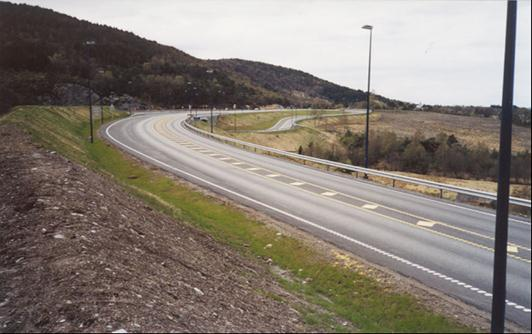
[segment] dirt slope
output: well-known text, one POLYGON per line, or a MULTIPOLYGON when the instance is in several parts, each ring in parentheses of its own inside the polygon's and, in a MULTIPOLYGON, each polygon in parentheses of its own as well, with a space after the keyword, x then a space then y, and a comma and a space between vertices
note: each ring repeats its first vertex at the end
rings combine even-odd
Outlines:
POLYGON ((251 260, 243 258, 227 247, 219 245, 209 236, 152 210, 107 179, 53 153, 33 146, 27 136, 11 127, 1 126, 0 134, 0 332, 23 331, 112 331, 120 329, 135 331, 298 331, 306 330, 296 311, 266 295, 287 295, 274 282, 267 270, 251 260))

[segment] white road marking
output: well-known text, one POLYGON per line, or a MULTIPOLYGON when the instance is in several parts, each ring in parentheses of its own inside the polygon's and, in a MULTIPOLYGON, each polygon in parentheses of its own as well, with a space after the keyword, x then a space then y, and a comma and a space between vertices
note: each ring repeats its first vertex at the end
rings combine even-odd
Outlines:
POLYGON ((418 221, 416 225, 424 227, 432 227, 437 223, 435 222, 429 221, 425 221, 419 220, 421 221, 418 221))
POLYGON ((363 208, 373 210, 377 208, 378 206, 379 205, 369 204, 365 204, 361 207, 363 208))
POLYGON ((291 183, 290 184, 290 185, 299 186, 306 184, 303 182, 293 182, 291 183))
MULTIPOLYGON (((432 199, 415 194, 405 192, 401 192, 401 195, 423 200, 457 208, 481 214, 490 216, 495 217, 495 214, 471 208, 450 203, 444 201, 440 201, 432 199)), ((522 224, 530 226, 532 223, 510 217, 509 216, 509 221, 511 221, 522 224)), ((378 185, 368 183, 364 183, 372 187, 378 187, 378 185)), ((396 192, 399 190, 391 190, 396 192)), ((354 181, 361 182, 356 180, 354 181)))
POLYGON ((226 160, 231 160, 233 159, 228 157, 224 157, 219 159, 219 160, 228 161, 226 160))
MULTIPOLYGON (((414 268, 421 268, 422 271, 428 272, 437 277, 440 275, 446 276, 415 263, 373 246, 330 229, 308 220, 249 197, 204 179, 170 165, 137 150, 119 141, 110 134, 109 131, 112 127, 128 119, 127 118, 115 122, 108 126, 105 130, 106 135, 112 140, 123 147, 158 164, 181 174, 189 177, 233 195, 271 210, 330 234, 343 239, 381 255, 391 258, 399 262, 414 268)), ((530 314, 531 310, 525 307, 512 302, 506 300, 507 305, 512 306, 530 314), (515 307, 520 306, 520 308, 515 307)), ((467 284, 463 286, 463 287, 471 290, 472 286, 467 284)), ((460 286, 462 282, 458 281, 456 285, 460 286)), ((476 292, 480 289, 476 288, 476 292)))
POLYGON ((274 178, 276 177, 279 177, 281 175, 277 174, 269 174, 265 176, 269 177, 274 178))
MULTIPOLYGON (((436 203, 453 207, 457 208, 490 216, 495 217, 494 213, 483 211, 476 209, 458 205, 450 203, 440 200, 431 199, 427 197, 416 194, 405 192, 401 192, 401 196, 406 196, 411 197, 422 200, 436 203)), ((530 226, 532 225, 532 223, 511 217, 509 217, 509 221, 511 221, 522 224, 530 226)), ((370 183, 363 183, 370 187, 382 189, 382 186, 370 183)), ((180 124, 182 129, 186 129, 181 124, 185 122, 181 120, 180 124)), ((330 175, 337 176, 333 173, 327 173, 330 175)), ((360 180, 354 180, 354 182, 361 182, 360 180)), ((391 190, 393 191, 400 192, 397 190, 391 190)))
MULTIPOLYGON (((479 244, 474 243, 465 239, 459 238, 446 233, 440 232, 435 231, 434 233, 456 240, 470 244, 476 247, 479 247, 484 249, 488 249, 488 248, 479 244)), ((343 195, 357 200, 367 202, 368 205, 364 208, 372 210, 380 206, 378 204, 370 202, 368 200, 345 194, 343 195)), ((454 226, 441 223, 442 225, 446 226, 471 234, 479 236, 485 238, 494 239, 477 233, 458 228, 454 226)), ((423 217, 417 217, 409 213, 389 207, 382 206, 387 209, 414 217, 419 218, 423 217)), ((510 254, 510 256, 523 261, 530 263, 530 261, 515 255, 510 254)), ((317 187, 329 192, 335 192, 323 187, 318 185, 314 185, 317 187)), ((410 225, 415 225, 405 221, 397 220, 403 223, 410 225)), ((340 202, 340 203, 356 207, 356 206, 344 202, 340 202)), ((524 250, 530 250, 522 246, 518 246, 524 250)), ((432 231, 422 226, 418 227, 423 228, 428 231, 432 231)), ((309 191, 307 192, 314 193, 309 191)), ((331 198, 334 196, 330 196, 331 198)))
POLYGON ((518 247, 512 245, 508 245, 507 247, 507 251, 511 253, 518 253, 518 247))
POLYGON ((321 194, 321 195, 326 196, 334 196, 338 194, 334 192, 324 192, 322 193, 321 194))
POLYGON ((248 168, 247 170, 252 171, 260 170, 262 168, 254 167, 250 167, 252 168, 248 168))

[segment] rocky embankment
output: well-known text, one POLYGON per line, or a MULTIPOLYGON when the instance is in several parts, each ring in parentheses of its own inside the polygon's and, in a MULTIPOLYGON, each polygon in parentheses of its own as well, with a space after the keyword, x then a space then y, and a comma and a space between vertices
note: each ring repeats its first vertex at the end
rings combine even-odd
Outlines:
POLYGON ((274 281, 265 268, 218 243, 206 234, 151 209, 110 180, 62 157, 32 144, 28 136, 12 126, 0 126, 0 332, 26 331, 64 332, 159 331, 267 331, 305 331, 298 313, 286 304, 267 296, 274 294, 290 298, 274 281))

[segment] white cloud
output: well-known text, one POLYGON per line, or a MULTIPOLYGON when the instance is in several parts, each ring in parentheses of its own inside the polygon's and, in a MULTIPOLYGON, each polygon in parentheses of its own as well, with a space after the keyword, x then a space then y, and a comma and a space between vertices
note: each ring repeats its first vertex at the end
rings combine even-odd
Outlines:
MULTIPOLYGON (((65 0, 35 0, 31 3, 81 18, 131 31, 141 36, 176 47, 199 58, 239 58, 262 61, 299 69, 342 85, 362 89, 366 86, 367 68, 368 32, 359 28, 366 23, 374 25, 374 51, 372 85, 376 92, 389 97, 416 102, 448 104, 499 104, 501 100, 506 3, 502 1, 312 1, 235 0, 231 1, 199 0, 195 1, 147 0, 130 1, 116 0, 69 1, 65 0)), ((531 14, 529 1, 519 1, 519 10, 515 101, 517 105, 531 106, 531 14)))

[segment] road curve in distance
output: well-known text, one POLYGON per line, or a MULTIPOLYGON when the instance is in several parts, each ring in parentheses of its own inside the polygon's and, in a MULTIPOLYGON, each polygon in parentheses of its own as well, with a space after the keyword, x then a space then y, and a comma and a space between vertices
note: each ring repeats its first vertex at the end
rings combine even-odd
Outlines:
MULTIPOLYGON (((293 162, 245 151, 198 135, 182 125, 188 115, 184 113, 154 113, 130 117, 110 124, 103 129, 103 134, 109 141, 133 155, 199 185, 268 214, 282 221, 295 226, 372 262, 386 267, 488 312, 491 308, 491 297, 494 225, 495 217, 493 211, 444 201, 398 190, 307 167, 293 162)), ((531 329, 531 229, 530 220, 514 217, 510 220, 507 295, 507 318, 524 327, 531 329)))

